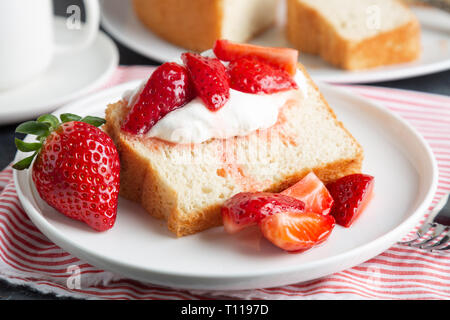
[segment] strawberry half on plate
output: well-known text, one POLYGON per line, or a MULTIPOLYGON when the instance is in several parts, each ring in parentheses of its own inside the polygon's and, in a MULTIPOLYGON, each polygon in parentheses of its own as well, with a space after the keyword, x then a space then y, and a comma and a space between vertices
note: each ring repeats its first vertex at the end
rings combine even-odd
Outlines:
POLYGON ((335 219, 330 215, 325 216, 317 213, 309 212, 297 213, 288 211, 265 217, 260 224, 260 228, 265 238, 278 247, 286 251, 293 252, 302 252, 322 243, 329 237, 335 225, 335 219))
POLYGON ((304 211, 305 206, 303 202, 294 198, 279 194, 261 192, 257 193, 244 192, 237 194, 225 202, 221 210, 225 230, 229 233, 235 233, 250 226, 258 224, 262 219, 270 215, 276 214, 280 212, 288 211, 296 213, 300 213, 304 211))
POLYGON ((305 203, 305 211, 309 211, 326 215, 330 213, 332 207, 334 202, 333 198, 326 187, 320 179, 312 172, 311 172, 297 183, 289 188, 283 191, 282 194, 293 197, 297 198, 305 203))
POLYGON ((371 199, 373 195, 374 181, 374 177, 366 174, 352 174, 339 179, 336 181, 327 185, 327 187, 334 199, 335 203, 331 211, 331 215, 335 217, 337 223, 345 227, 350 227, 361 214, 371 199))

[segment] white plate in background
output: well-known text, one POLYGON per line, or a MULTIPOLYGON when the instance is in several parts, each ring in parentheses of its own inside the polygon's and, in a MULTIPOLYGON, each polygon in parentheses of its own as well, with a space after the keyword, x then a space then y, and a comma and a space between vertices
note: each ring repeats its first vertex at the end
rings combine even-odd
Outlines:
POLYGON ((429 28, 433 28, 442 32, 446 32, 448 36, 450 33, 450 13, 447 12, 434 7, 422 6, 413 6, 412 9, 418 18, 421 24, 429 28))
MULTIPOLYGON (((98 267, 118 273, 131 278, 160 285, 179 288, 213 290, 233 290, 280 286, 310 280, 337 272, 359 264, 383 252, 409 232, 420 221, 431 202, 437 186, 437 169, 435 160, 429 147, 422 137, 402 119, 386 109, 340 89, 321 84, 320 89, 327 100, 333 107, 338 117, 361 144, 365 152, 363 172, 375 176, 374 198, 359 219, 348 229, 336 226, 328 240, 322 245, 301 254, 289 254, 277 248, 264 239, 259 242, 244 240, 246 234, 229 235, 220 227, 177 239, 168 231, 164 222, 153 218, 138 205, 120 197, 116 224, 111 230, 101 233, 95 232, 86 225, 62 215, 44 203, 37 194, 32 184, 30 171, 15 171, 14 176, 20 201, 31 220, 48 238, 72 254, 98 267)), ((72 112, 82 115, 90 114, 103 116, 106 104, 119 100, 125 90, 135 88, 141 81, 133 81, 92 95, 60 109, 55 113, 72 112)), ((19 152, 16 161, 25 156, 19 152)))
MULTIPOLYGON (((429 28, 425 22, 422 29, 422 57, 415 62, 377 68, 365 71, 356 71, 352 72, 339 69, 332 66, 318 57, 306 54, 300 54, 299 61, 304 64, 314 80, 338 83, 366 83, 402 79, 439 72, 450 68, 450 32, 434 28, 429 28)), ((116 0, 102 1, 102 26, 120 42, 139 53, 149 58, 164 62, 178 58, 186 49, 175 46, 152 33, 139 22, 134 13, 130 1, 116 0)), ((275 26, 251 41, 252 43, 270 46, 278 46, 285 47, 289 45, 284 36, 282 27, 275 26)), ((413 9, 419 13, 426 9, 417 7, 413 9)), ((436 24, 440 23, 441 15, 439 15, 436 24)), ((280 17, 279 25, 283 24, 280 17)), ((429 20, 430 15, 425 12, 429 20)))

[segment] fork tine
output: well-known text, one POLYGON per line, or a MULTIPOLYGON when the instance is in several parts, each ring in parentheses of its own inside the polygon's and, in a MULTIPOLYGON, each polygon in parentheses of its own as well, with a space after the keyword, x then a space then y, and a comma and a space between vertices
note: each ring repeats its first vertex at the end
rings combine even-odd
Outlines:
POLYGON ((429 246, 424 247, 424 249, 429 250, 440 250, 450 244, 450 227, 446 227, 444 232, 443 233, 443 237, 437 242, 436 243, 429 246))
POLYGON ((419 240, 429 231, 432 226, 430 223, 426 223, 416 232, 416 236, 414 239, 399 243, 406 245, 411 245, 415 242, 419 240))
POLYGON ((449 246, 438 248, 440 249, 431 250, 434 251, 445 251, 450 250, 450 245, 447 245, 449 246))
POLYGON ((440 236, 446 227, 442 225, 438 224, 434 224, 433 226, 434 228, 432 232, 431 237, 421 242, 417 243, 413 243, 412 246, 417 247, 422 249, 426 246, 430 244, 440 236))
MULTIPOLYGON (((425 221, 417 232, 417 237, 411 240, 403 242, 399 242, 402 244, 412 246, 416 246, 415 242, 420 240, 431 228, 435 226, 433 222, 434 219, 444 207, 446 204, 449 198, 450 194, 447 194, 439 200, 435 206, 430 212, 428 216, 425 221)), ((424 243, 425 242, 420 242, 419 245, 424 243)))
MULTIPOLYGON (((424 239, 420 242, 421 238, 433 228, 435 228, 440 225, 434 222, 435 219, 439 214, 443 208, 447 206, 450 198, 450 193, 442 197, 436 204, 429 214, 425 221, 420 228, 416 233, 416 238, 403 242, 399 242, 402 244, 421 248, 428 245, 438 237, 442 231, 436 232, 440 230, 433 230, 432 238, 424 239)), ((443 228, 441 226, 439 229, 443 228)))

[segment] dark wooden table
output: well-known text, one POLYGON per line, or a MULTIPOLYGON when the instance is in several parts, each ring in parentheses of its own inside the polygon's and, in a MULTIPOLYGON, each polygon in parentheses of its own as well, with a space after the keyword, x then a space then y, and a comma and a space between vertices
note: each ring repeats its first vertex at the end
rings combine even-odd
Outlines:
MULTIPOLYGON (((421 91, 424 92, 440 94, 450 96, 450 70, 430 75, 402 80, 396 81, 373 83, 370 85, 421 91)), ((0 168, 4 168, 13 160, 16 150, 14 143, 14 133, 15 127, 19 124, 12 124, 10 125, 0 126, 0 168)), ((59 299, 51 294, 41 294, 25 287, 10 285, 6 281, 0 280, 0 299, 59 299)), ((136 53, 115 41, 120 53, 120 65, 156 65, 159 63, 136 53)), ((75 4, 81 5, 79 0, 59 0, 55 2, 55 12, 60 15, 64 15, 68 5, 75 4)))

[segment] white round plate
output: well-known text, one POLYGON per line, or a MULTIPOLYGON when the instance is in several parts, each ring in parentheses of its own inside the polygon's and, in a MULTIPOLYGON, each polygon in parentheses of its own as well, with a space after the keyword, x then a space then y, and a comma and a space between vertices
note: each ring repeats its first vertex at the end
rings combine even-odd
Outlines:
MULTIPOLYGON (((110 231, 97 233, 81 222, 72 220, 46 205, 38 196, 31 181, 30 171, 15 171, 14 175, 19 197, 26 212, 37 227, 49 238, 62 248, 93 265, 139 280, 172 287, 192 289, 221 290, 244 289, 279 286, 318 278, 359 264, 381 253, 414 228, 429 206, 437 186, 437 168, 432 152, 421 136, 405 122, 384 108, 339 89, 320 84, 320 89, 341 120, 365 149, 365 158, 363 172, 375 176, 375 196, 361 217, 348 229, 336 226, 326 243, 301 254, 289 254, 275 247, 252 230, 233 235, 227 235, 221 226, 190 236, 175 238, 167 229, 165 223, 150 216, 137 204, 120 198, 116 224, 110 231)), ((124 91, 136 87, 141 81, 134 81, 97 93, 59 110, 55 113, 72 112, 82 115, 92 114, 102 116, 107 104, 118 100, 124 91)), ((23 157, 23 153, 18 153, 16 160, 23 157)))
MULTIPOLYGON (((339 69, 332 66, 318 57, 306 54, 300 54, 299 60, 307 69, 314 80, 337 83, 363 83, 393 80, 406 78, 428 74, 445 70, 450 68, 450 33, 444 29, 440 30, 436 28, 428 28, 426 23, 422 29, 422 56, 417 62, 396 65, 368 70, 351 72, 339 69)), ((171 44, 155 35, 142 25, 135 16, 130 1, 116 0, 102 1, 102 24, 107 31, 123 44, 149 58, 162 62, 171 61, 177 58, 186 50, 171 44)), ((256 44, 268 46, 289 47, 290 45, 285 38, 282 27, 284 18, 283 9, 281 6, 278 25, 249 42, 256 44)), ((419 12, 424 9, 416 8, 419 12)))
MULTIPOLYGON (((118 51, 113 41, 100 30, 98 36, 88 48, 73 53, 69 52, 56 55, 48 69, 41 75, 22 86, 8 91, 0 91, 0 125, 17 122, 34 118, 44 113, 48 113, 72 100, 97 88, 106 82, 114 71, 118 64, 118 51)), ((55 38, 67 41, 76 37, 73 31, 68 29, 65 24, 65 19, 55 18, 55 38)))

